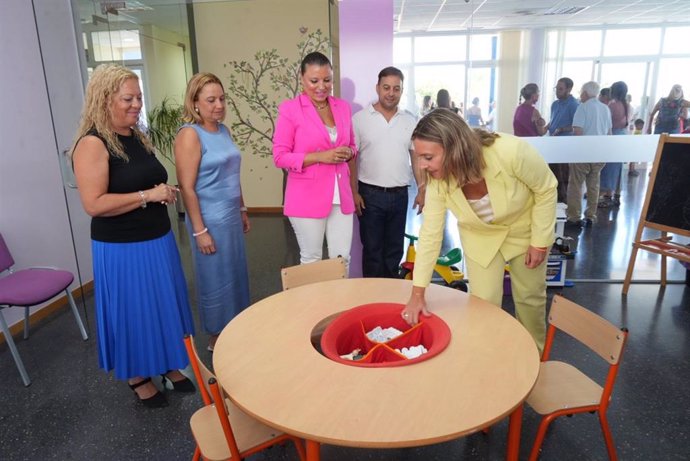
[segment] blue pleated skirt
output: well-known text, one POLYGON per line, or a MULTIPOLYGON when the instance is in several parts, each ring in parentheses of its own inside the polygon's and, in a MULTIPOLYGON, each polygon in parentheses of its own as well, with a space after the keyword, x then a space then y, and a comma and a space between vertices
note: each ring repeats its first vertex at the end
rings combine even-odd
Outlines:
POLYGON ((164 373, 169 370, 185 368, 189 363, 183 340, 185 334, 193 334, 193 323, 185 280, 176 243, 170 231, 165 236, 148 241, 125 243, 112 243, 92 241, 95 302, 96 307, 99 366, 107 371, 114 370, 116 378, 124 380, 139 376, 146 377, 164 373))

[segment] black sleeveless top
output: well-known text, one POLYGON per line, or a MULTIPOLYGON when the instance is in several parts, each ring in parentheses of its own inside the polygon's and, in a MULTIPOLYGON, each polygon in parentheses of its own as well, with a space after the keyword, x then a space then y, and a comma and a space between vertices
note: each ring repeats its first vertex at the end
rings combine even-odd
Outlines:
MULTIPOLYGON (((109 147, 109 172, 108 193, 128 193, 147 190, 167 181, 167 172, 161 163, 145 147, 135 135, 127 136, 117 135, 130 161, 115 157, 109 147)), ((120 215, 108 217, 93 217, 91 223, 91 238, 98 241, 114 243, 136 242, 155 239, 163 236, 169 232, 171 227, 166 206, 156 202, 148 202, 146 208, 138 208, 120 215)), ((88 134, 93 135, 102 140, 108 148, 106 141, 94 131, 88 134)))

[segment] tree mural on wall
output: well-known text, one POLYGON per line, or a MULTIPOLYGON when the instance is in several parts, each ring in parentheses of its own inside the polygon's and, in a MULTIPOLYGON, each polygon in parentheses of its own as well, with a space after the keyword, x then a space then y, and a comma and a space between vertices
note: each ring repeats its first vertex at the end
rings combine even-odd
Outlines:
POLYGON ((293 60, 279 55, 276 49, 256 51, 253 61, 230 61, 223 66, 231 71, 227 88, 227 103, 233 115, 232 129, 234 139, 243 150, 265 158, 272 156, 272 140, 278 111, 277 106, 282 100, 296 97, 300 91, 300 63, 306 54, 315 51, 327 52, 329 40, 320 29, 308 34, 306 27, 300 27, 299 31, 302 38, 297 44, 297 59, 293 60))

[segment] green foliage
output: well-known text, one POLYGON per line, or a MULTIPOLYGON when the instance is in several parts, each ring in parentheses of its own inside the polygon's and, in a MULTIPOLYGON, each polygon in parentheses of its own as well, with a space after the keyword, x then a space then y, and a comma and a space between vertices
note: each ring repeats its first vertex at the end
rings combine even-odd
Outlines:
MULTIPOLYGON (((297 59, 293 60, 280 56, 276 49, 257 51, 252 62, 244 61, 231 61, 223 66, 231 70, 227 87, 227 102, 234 120, 231 125, 234 139, 245 152, 251 152, 262 157, 270 157, 272 153, 272 142, 278 103, 284 99, 296 97, 300 91, 300 64, 305 55, 314 51, 326 52, 330 42, 319 29, 305 36, 297 45, 297 59)), ((300 28, 300 33, 304 36, 307 28, 300 28)))
POLYGON ((153 144, 162 156, 173 165, 175 165, 175 161, 173 149, 174 145, 174 141, 178 130, 181 125, 182 119, 183 107, 182 106, 172 102, 166 97, 162 102, 147 114, 148 124, 148 134, 153 144))

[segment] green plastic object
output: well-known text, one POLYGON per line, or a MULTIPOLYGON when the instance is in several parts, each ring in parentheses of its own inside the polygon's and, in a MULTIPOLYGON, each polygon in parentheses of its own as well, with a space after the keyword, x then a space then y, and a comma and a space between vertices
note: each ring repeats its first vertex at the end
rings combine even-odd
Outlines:
POLYGON ((448 252, 444 255, 440 256, 437 260, 437 264, 443 266, 450 266, 459 263, 462 259, 462 252, 460 248, 454 248, 448 252))

